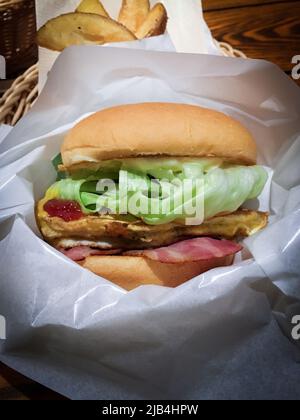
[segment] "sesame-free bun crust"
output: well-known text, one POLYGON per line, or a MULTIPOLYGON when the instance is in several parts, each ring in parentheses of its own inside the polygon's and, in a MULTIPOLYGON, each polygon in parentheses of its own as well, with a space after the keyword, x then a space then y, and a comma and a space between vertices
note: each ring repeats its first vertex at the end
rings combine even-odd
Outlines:
POLYGON ((144 103, 140 104, 125 105, 107 109, 98 112, 80 122, 68 133, 62 147, 62 155, 64 166, 68 169, 80 165, 86 166, 106 160, 153 156, 194 157, 218 157, 237 164, 251 165, 256 163, 256 145, 251 134, 241 123, 222 113, 212 110, 190 105, 166 103, 144 103))
POLYGON ((190 262, 175 264, 168 264, 150 260, 142 257, 116 256, 96 256, 86 258, 84 262, 80 263, 81 266, 110 281, 129 291, 142 285, 157 285, 169 287, 176 287, 185 282, 211 269, 218 267, 231 265, 233 261, 233 256, 211 259, 207 261, 190 262))

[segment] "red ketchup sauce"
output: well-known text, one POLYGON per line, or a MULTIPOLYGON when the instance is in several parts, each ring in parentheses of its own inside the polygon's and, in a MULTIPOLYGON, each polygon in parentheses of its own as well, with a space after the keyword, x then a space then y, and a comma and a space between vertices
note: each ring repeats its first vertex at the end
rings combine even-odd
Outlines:
POLYGON ((56 199, 54 199, 47 202, 44 206, 44 210, 52 217, 58 217, 62 219, 67 222, 74 221, 78 220, 84 216, 84 215, 79 204, 75 201, 56 199))

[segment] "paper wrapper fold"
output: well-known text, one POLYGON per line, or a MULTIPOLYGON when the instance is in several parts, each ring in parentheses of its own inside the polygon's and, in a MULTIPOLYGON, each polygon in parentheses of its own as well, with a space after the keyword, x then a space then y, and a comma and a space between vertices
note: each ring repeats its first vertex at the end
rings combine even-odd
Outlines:
POLYGON ((44 91, 30 113, 18 123, 0 145, 0 313, 7 319, 7 340, 0 340, 0 360, 23 373, 67 396, 76 399, 127 399, 294 398, 300 398, 299 346, 291 339, 292 317, 300 312, 300 264, 299 259, 300 237, 300 123, 299 119, 300 99, 299 89, 277 67, 262 61, 250 61, 218 57, 130 50, 105 47, 76 47, 65 51, 56 62, 44 91), (253 132, 258 144, 260 163, 266 166, 270 175, 269 182, 258 202, 248 205, 270 212, 270 224, 264 231, 244 241, 249 256, 240 257, 232 267, 212 270, 175 289, 151 286, 141 287, 129 293, 83 269, 41 241, 34 219, 34 203, 54 180, 56 176, 49 160, 58 152, 65 133, 77 121, 93 111, 115 105, 141 101, 168 101, 202 105, 226 112, 241 121, 253 132))
MULTIPOLYGON (((203 17, 201 0, 161 0, 160 2, 164 4, 168 14, 168 20, 167 29, 165 35, 142 40, 140 41, 125 42, 117 44, 109 44, 112 46, 118 46, 124 48, 128 48, 167 51, 174 51, 186 53, 221 54, 214 41, 210 31, 203 17)), ((81 0, 61 0, 51 1, 47 0, 41 1, 36 0, 37 29, 43 26, 48 20, 66 13, 74 12, 81 0)), ((39 89, 42 89, 47 79, 47 75, 59 53, 45 48, 39 48, 39 89)), ((123 0, 101 0, 109 14, 114 19, 118 19, 119 11, 123 0)), ((158 1, 154 0, 149 0, 152 8, 158 1)))

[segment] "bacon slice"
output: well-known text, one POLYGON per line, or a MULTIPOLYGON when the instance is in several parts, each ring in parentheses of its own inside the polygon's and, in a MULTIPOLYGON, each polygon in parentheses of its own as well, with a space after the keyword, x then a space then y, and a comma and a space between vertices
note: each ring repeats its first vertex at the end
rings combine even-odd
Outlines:
POLYGON ((112 250, 102 250, 91 248, 87 246, 80 246, 69 249, 59 249, 59 251, 63 253, 66 256, 76 262, 81 261, 90 256, 113 255, 119 254, 122 251, 118 249, 112 250))
POLYGON ((218 240, 206 237, 199 238, 182 241, 170 246, 156 249, 137 251, 130 251, 125 253, 124 255, 131 256, 140 256, 148 258, 152 260, 171 264, 193 262, 205 260, 209 260, 215 258, 221 258, 235 254, 244 248, 240 245, 227 240, 218 240))

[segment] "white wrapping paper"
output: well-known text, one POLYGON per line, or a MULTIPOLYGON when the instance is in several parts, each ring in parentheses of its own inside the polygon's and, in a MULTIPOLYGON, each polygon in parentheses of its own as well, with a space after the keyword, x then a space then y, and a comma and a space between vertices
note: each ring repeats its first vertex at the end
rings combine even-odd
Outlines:
POLYGON ((130 50, 105 47, 74 47, 65 51, 56 62, 45 88, 31 112, 21 120, 0 145, 0 313, 7 319, 7 341, 0 341, 0 360, 30 377, 71 398, 78 399, 112 399, 151 398, 155 399, 266 398, 300 398, 300 344, 291 340, 292 317, 300 312, 300 162, 300 93, 296 85, 276 67, 266 62, 199 55, 130 50), (243 122, 256 136, 259 152, 259 162, 270 169, 270 181, 258 203, 249 205, 271 211, 271 223, 264 231, 244 241, 246 249, 241 260, 232 267, 212 270, 175 289, 152 286, 143 286, 129 293, 76 265, 41 240, 34 219, 34 201, 40 198, 56 177, 49 161, 59 150, 64 134, 77 120, 94 111, 110 106, 140 101, 169 101, 202 105, 226 112, 243 122))
MULTIPOLYGON (((167 49, 173 51, 188 53, 220 54, 220 53, 214 42, 209 29, 203 17, 202 6, 201 0, 160 0, 165 5, 168 15, 168 22, 166 34, 164 36, 156 37, 149 42, 141 41, 135 41, 128 43, 120 43, 119 45, 125 48, 130 48, 160 50, 164 51, 167 49)), ((81 0, 46 0, 40 1, 36 0, 37 27, 39 28, 49 20, 62 14, 74 12, 81 0)), ((59 53, 43 48, 39 48, 39 87, 41 91, 47 79, 47 75, 59 53)), ((101 0, 109 14, 113 19, 117 20, 122 1, 120 0, 101 0)), ((150 0, 151 7, 159 1, 154 0, 150 0)))

